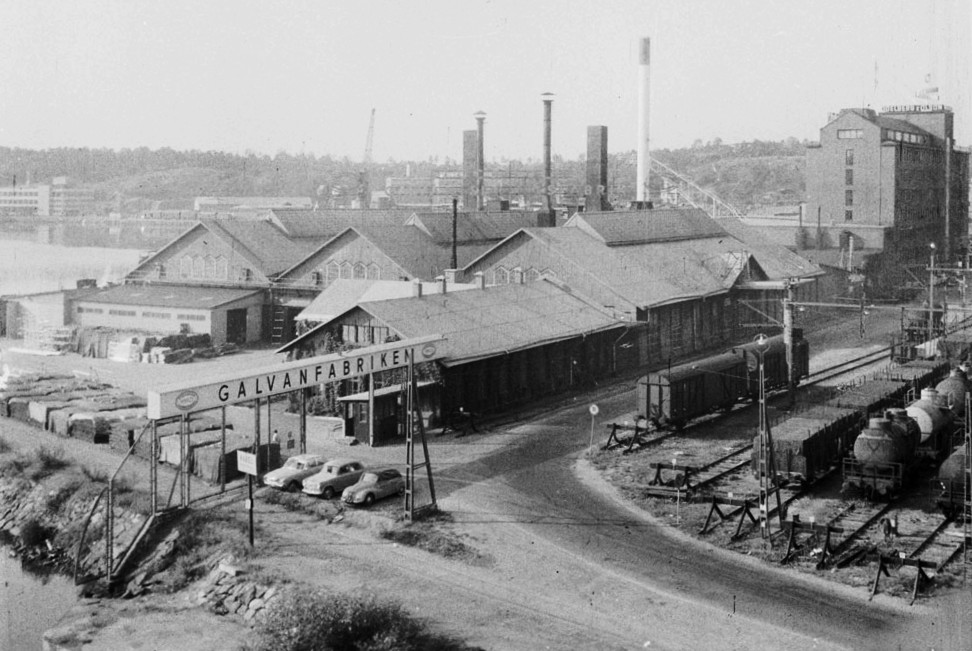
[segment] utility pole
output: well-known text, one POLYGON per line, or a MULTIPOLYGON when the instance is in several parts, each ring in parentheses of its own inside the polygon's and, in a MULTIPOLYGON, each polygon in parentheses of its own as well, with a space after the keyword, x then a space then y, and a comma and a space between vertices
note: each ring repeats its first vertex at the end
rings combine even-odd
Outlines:
POLYGON ((772 534, 769 515, 769 502, 771 495, 776 494, 776 514, 781 524, 783 516, 779 490, 777 485, 775 456, 773 448, 772 437, 767 415, 764 356, 769 344, 766 335, 761 334, 756 337, 756 348, 759 359, 759 448, 758 452, 759 458, 758 468, 759 476, 759 516, 761 536, 764 540, 772 542, 772 534))
POLYGON ((930 342, 934 337, 934 276, 935 254, 935 244, 933 241, 930 245, 929 285, 928 312, 928 341, 930 342))
POLYGON ((792 279, 785 281, 786 296, 783 300, 783 332, 785 347, 785 355, 787 367, 787 396, 788 404, 791 408, 795 402, 795 389, 796 383, 794 363, 794 343, 793 322, 794 318, 793 311, 795 295, 794 283, 792 279))

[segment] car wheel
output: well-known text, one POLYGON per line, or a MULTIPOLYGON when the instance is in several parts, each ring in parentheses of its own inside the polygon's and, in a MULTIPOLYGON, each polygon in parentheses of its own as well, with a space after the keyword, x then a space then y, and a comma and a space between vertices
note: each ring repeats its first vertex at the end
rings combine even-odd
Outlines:
POLYGON ((369 493, 365 496, 364 501, 364 505, 368 507, 370 507, 375 501, 375 497, 373 494, 369 493))
POLYGON ((299 488, 298 484, 295 482, 290 482, 287 486, 287 491, 290 492, 296 492, 300 489, 299 488))
POLYGON ((333 498, 335 493, 333 487, 328 486, 323 490, 322 495, 323 498, 328 500, 333 498))

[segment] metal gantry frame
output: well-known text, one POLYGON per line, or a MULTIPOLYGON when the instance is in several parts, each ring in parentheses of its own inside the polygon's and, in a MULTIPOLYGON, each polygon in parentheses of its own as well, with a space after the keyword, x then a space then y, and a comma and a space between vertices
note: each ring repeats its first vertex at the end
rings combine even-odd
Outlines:
POLYGON ((436 511, 437 505, 432 470, 424 427, 420 413, 416 416, 415 404, 417 400, 417 389, 414 371, 414 361, 407 366, 407 376, 405 384, 403 407, 406 438, 406 482, 404 500, 405 517, 410 521, 414 521, 416 515, 427 510, 436 511), (430 498, 430 502, 417 508, 415 503, 416 485, 415 470, 426 469, 430 498), (416 463, 415 458, 415 437, 416 423, 423 454, 423 461, 416 463))

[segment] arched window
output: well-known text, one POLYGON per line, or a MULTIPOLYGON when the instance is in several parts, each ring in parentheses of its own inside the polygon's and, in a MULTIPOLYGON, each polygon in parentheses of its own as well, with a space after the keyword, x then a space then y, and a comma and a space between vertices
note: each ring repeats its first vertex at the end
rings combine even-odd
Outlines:
POLYGON ((534 268, 529 268, 526 273, 526 282, 534 282, 539 280, 541 276, 540 271, 534 268))
POLYGON ((329 261, 326 265, 326 283, 329 284, 340 277, 340 268, 339 264, 335 261, 329 261))
POLYGON ((220 280, 228 280, 228 264, 227 259, 223 256, 217 256, 215 259, 215 277, 220 280))
POLYGON ((510 281, 509 275, 509 271, 504 267, 500 266, 495 269, 494 284, 499 285, 508 284, 510 281))
POLYGON ((343 279, 349 279, 353 277, 353 265, 349 262, 342 262, 340 269, 340 277, 343 279))
POLYGON ((181 259, 180 264, 180 278, 189 278, 192 276, 192 272, 193 264, 191 256, 186 255, 181 259))
POLYGON ((216 279, 216 264, 215 259, 211 256, 207 255, 205 258, 205 277, 211 279, 216 279))
POLYGON ((192 277, 195 279, 200 279, 205 277, 205 261, 202 256, 198 256, 193 259, 192 277))
POLYGON ((541 277, 544 277, 556 280, 558 278, 557 273, 548 268, 541 271, 541 277))
POLYGON ((362 279, 366 278, 366 267, 364 263, 358 263, 354 264, 353 271, 353 278, 358 279, 362 279))
POLYGON ((381 268, 376 263, 372 263, 368 265, 367 272, 367 278, 377 280, 381 278, 381 268))

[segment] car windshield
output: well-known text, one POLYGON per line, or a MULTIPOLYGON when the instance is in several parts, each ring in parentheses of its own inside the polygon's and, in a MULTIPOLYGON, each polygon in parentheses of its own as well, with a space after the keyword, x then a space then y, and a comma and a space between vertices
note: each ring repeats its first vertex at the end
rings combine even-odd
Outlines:
POLYGON ((295 458, 290 458, 285 462, 284 467, 294 469, 303 469, 304 465, 301 461, 295 458))
POLYGON ((362 476, 361 483, 376 483, 378 480, 378 475, 374 473, 367 473, 362 476))

